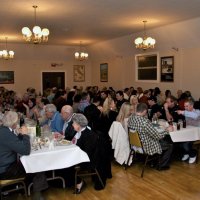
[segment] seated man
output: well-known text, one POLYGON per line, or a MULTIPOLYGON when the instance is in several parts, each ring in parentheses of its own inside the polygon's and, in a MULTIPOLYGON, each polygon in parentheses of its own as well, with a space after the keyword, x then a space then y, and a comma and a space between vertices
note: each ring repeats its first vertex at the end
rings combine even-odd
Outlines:
POLYGON ((93 129, 91 130, 98 130, 101 125, 100 122, 100 118, 101 112, 99 108, 100 102, 101 102, 101 98, 99 97, 94 97, 93 99, 93 103, 86 107, 84 111, 84 115, 85 115, 88 121, 88 125, 93 129))
POLYGON ((53 104, 47 104, 45 108, 45 114, 47 119, 44 124, 41 125, 45 125, 45 124, 49 126, 52 132, 57 132, 62 133, 63 129, 63 126, 64 122, 60 114, 57 110, 55 105, 53 104))
POLYGON ((162 117, 168 121, 170 123, 172 123, 174 120, 174 122, 178 122, 179 119, 184 119, 184 117, 180 115, 178 115, 176 111, 179 109, 176 98, 173 96, 169 96, 171 97, 167 97, 165 102, 164 105, 162 112, 162 117))
POLYGON ((73 127, 72 125, 73 123, 72 119, 73 113, 73 109, 70 105, 66 105, 62 107, 61 112, 62 119, 64 120, 63 131, 63 135, 64 135, 66 140, 70 140, 71 141, 75 135, 76 133, 76 132, 73 127))
POLYGON ((171 129, 171 127, 168 127, 168 130, 162 132, 158 132, 154 127, 150 120, 147 117, 147 113, 148 109, 147 105, 143 103, 139 103, 137 106, 136 110, 136 114, 132 114, 129 119, 128 122, 128 127, 137 131, 141 139, 142 144, 145 152, 150 155, 159 154, 161 154, 160 162, 157 167, 158 171, 159 170, 169 169, 169 165, 172 152, 173 148, 173 145, 168 142, 164 139, 165 137, 171 129))
POLYGON ((161 117, 162 114, 160 113, 162 113, 161 108, 157 103, 157 98, 154 96, 150 96, 148 99, 148 104, 150 109, 149 110, 148 117, 151 121, 153 117, 155 114, 158 118, 161 117))
POLYGON ((26 181, 29 182, 33 182, 33 190, 34 192, 33 199, 40 199, 36 197, 41 196, 40 192, 48 187, 45 174, 42 172, 34 174, 29 174, 27 175, 25 171, 23 166, 18 158, 18 155, 29 155, 31 150, 30 139, 28 135, 28 129, 24 126, 23 125, 20 129, 16 129, 18 122, 18 115, 17 113, 12 111, 8 111, 4 116, 2 120, 4 125, 0 127, 0 179, 4 180, 5 179, 14 179, 24 177, 26 176, 26 181))
POLYGON ((124 96, 123 91, 120 90, 116 92, 116 97, 117 101, 116 108, 117 106, 117 111, 118 113, 123 103, 127 101, 128 100, 124 99, 124 96))
POLYGON ((27 128, 23 125, 18 131, 17 129, 18 133, 16 133, 16 129, 18 121, 18 117, 17 113, 12 111, 8 111, 4 116, 2 120, 3 124, 4 125, 0 127, 0 179, 13 179, 25 176, 25 171, 21 163, 17 162, 17 158, 18 154, 23 155, 29 155, 31 150, 30 141, 27 128))
MULTIPOLYGON (((181 115, 185 116, 187 125, 197 126, 200 127, 200 110, 196 109, 194 109, 194 101, 191 99, 184 101, 184 103, 185 111, 179 110, 176 112, 180 115, 181 115)), ((195 162, 196 161, 197 151, 192 148, 193 142, 183 142, 181 146, 183 147, 184 151, 184 156, 182 157, 182 161, 185 161, 189 159, 189 164, 191 164, 195 162)))

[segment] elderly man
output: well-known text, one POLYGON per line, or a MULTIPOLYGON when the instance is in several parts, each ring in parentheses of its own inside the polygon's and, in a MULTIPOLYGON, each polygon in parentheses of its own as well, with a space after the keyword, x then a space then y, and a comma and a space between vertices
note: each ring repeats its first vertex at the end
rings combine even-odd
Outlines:
POLYGON ((48 124, 48 125, 50 128, 52 132, 57 132, 62 133, 63 129, 64 122, 60 114, 57 110, 55 105, 53 104, 47 104, 45 108, 45 114, 47 118, 47 121, 42 125, 48 124))
POLYGON ((67 105, 66 105, 62 107, 61 112, 62 119, 64 120, 63 131, 63 135, 66 137, 64 138, 71 141, 75 135, 76 133, 76 132, 73 127, 72 125, 73 123, 72 119, 73 113, 73 108, 71 106, 67 105))
POLYGON ((25 172, 23 167, 21 163, 17 161, 18 154, 23 155, 29 155, 31 149, 29 136, 27 135, 28 131, 26 127, 24 126, 17 130, 16 128, 18 123, 18 117, 17 113, 12 111, 7 111, 2 120, 3 124, 4 125, 0 127, 0 179, 13 179, 25 176, 25 172))
POLYGON ((136 110, 136 114, 132 114, 129 119, 128 122, 128 127, 137 131, 141 139, 143 146, 145 152, 150 155, 159 154, 161 154, 160 162, 158 164, 158 170, 162 170, 169 169, 169 165, 172 152, 173 148, 172 144, 168 143, 164 138, 168 133, 168 132, 171 128, 170 126, 166 131, 160 132, 156 130, 151 122, 147 117, 147 113, 148 109, 147 105, 143 103, 139 103, 137 106, 136 110))
MULTIPOLYGON (((184 106, 185 110, 184 111, 180 110, 177 110, 177 112, 180 116, 181 115, 185 116, 187 125, 197 126, 200 127, 200 110, 196 109, 194 109, 194 101, 191 99, 184 101, 184 106)), ((182 146, 184 151, 184 156, 182 157, 182 161, 185 161, 189 159, 189 164, 191 164, 195 162, 196 160, 197 154, 196 150, 195 150, 192 148, 193 142, 185 142, 181 144, 183 145, 182 146)))

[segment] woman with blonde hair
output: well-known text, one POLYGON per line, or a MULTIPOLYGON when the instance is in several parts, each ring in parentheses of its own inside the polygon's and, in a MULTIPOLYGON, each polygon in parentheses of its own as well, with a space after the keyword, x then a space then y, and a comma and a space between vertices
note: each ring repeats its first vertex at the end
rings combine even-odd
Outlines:
POLYGON ((105 100, 103 104, 102 110, 102 114, 104 115, 108 115, 109 111, 111 110, 115 110, 116 108, 114 105, 114 100, 110 97, 112 96, 108 96, 105 100))
POLYGON ((131 104, 128 102, 126 102, 122 104, 121 108, 117 117, 116 120, 117 121, 121 123, 122 123, 123 126, 124 119, 128 118, 131 114, 131 104))
POLYGON ((111 98, 109 95, 105 100, 103 104, 102 113, 101 112, 100 122, 101 126, 100 124, 100 131, 101 131, 107 135, 108 135, 108 132, 113 121, 115 121, 118 114, 116 110, 117 110, 116 107, 116 100, 111 98))
POLYGON ((132 105, 128 102, 124 102, 122 105, 118 115, 116 119, 116 121, 120 122, 124 128, 126 131, 127 129, 127 123, 128 119, 132 112, 131 113, 132 109, 132 105))
POLYGON ((138 104, 138 97, 136 95, 132 95, 130 98, 130 103, 132 106, 131 114, 132 113, 136 113, 136 108, 138 104))

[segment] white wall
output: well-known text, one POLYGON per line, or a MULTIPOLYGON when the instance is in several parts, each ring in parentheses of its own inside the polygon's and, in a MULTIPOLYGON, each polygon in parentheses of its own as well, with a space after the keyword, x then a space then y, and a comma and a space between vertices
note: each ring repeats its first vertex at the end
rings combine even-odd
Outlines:
POLYGON ((0 71, 14 71, 15 84, 0 84, 0 85, 5 87, 16 91, 23 94, 27 87, 34 87, 37 91, 41 91, 41 75, 42 71, 48 72, 55 71, 61 71, 65 72, 66 78, 66 83, 65 87, 72 87, 74 84, 79 86, 83 85, 84 87, 91 84, 91 65, 89 61, 85 62, 75 61, 74 58, 75 47, 58 46, 44 45, 22 44, 9 44, 9 49, 13 49, 15 52, 15 58, 12 60, 6 60, 0 59, 0 71), (78 64, 85 65, 85 82, 73 82, 73 66, 78 64), (57 63, 63 66, 51 67, 51 63, 57 63))
POLYGON ((131 86, 137 87, 140 86, 144 89, 153 88, 157 86, 163 91, 170 89, 175 96, 178 89, 186 90, 190 90, 196 99, 200 97, 199 83, 200 65, 199 67, 200 59, 200 41, 199 37, 200 33, 200 17, 195 19, 186 21, 149 30, 147 30, 147 35, 154 37, 157 41, 156 48, 152 50, 146 50, 145 52, 158 52, 160 57, 169 56, 174 56, 174 82, 170 83, 163 82, 155 83, 144 83, 135 81, 135 54, 145 53, 141 50, 135 49, 134 43, 134 39, 138 36, 142 35, 142 33, 122 37, 99 43, 89 47, 89 49, 92 59, 92 84, 102 86, 112 86, 116 89, 120 89, 131 86), (100 63, 108 63, 108 82, 100 83, 100 63), (178 51, 173 50, 174 46, 178 51))
POLYGON ((147 34, 155 38, 157 42, 155 49, 146 51, 147 52, 159 52, 160 57, 165 56, 174 56, 175 64, 175 75, 173 83, 158 82, 157 84, 153 83, 143 83, 135 81, 135 64, 134 60, 136 54, 143 53, 143 51, 135 49, 134 43, 134 39, 143 33, 139 33, 134 35, 130 35, 102 42, 88 47, 89 59, 87 62, 79 62, 75 61, 73 56, 75 51, 75 47, 63 46, 40 45, 22 44, 9 44, 9 49, 13 49, 16 53, 15 59, 10 61, 0 60, 0 71, 5 70, 11 70, 15 71, 15 84, 2 85, 6 87, 6 88, 15 90, 21 93, 23 93, 27 87, 32 86, 39 92, 41 89, 41 71, 66 71, 66 86, 71 87, 74 85, 82 86, 84 87, 89 85, 108 86, 112 86, 116 89, 121 89, 128 86, 132 86, 136 87, 140 86, 144 89, 154 88, 156 86, 160 87, 163 91, 170 88, 175 95, 178 89, 190 90, 196 99, 200 97, 199 84, 200 64, 200 41, 199 37, 200 33, 200 18, 186 21, 149 30, 147 30, 147 34), (85 82, 73 82, 73 64, 84 64, 86 73, 85 82), (100 82, 100 63, 108 63, 108 82, 100 82), (51 67, 51 63, 62 63, 62 66, 54 68, 51 67), (172 50, 173 47, 178 48, 178 51, 172 50))

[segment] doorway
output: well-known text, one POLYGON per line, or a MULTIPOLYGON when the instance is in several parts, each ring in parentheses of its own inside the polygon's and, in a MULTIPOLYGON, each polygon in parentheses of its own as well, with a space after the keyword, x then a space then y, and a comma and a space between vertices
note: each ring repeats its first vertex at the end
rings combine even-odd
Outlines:
POLYGON ((42 87, 43 91, 48 88, 58 87, 56 88, 60 89, 65 89, 65 72, 42 72, 42 87))

